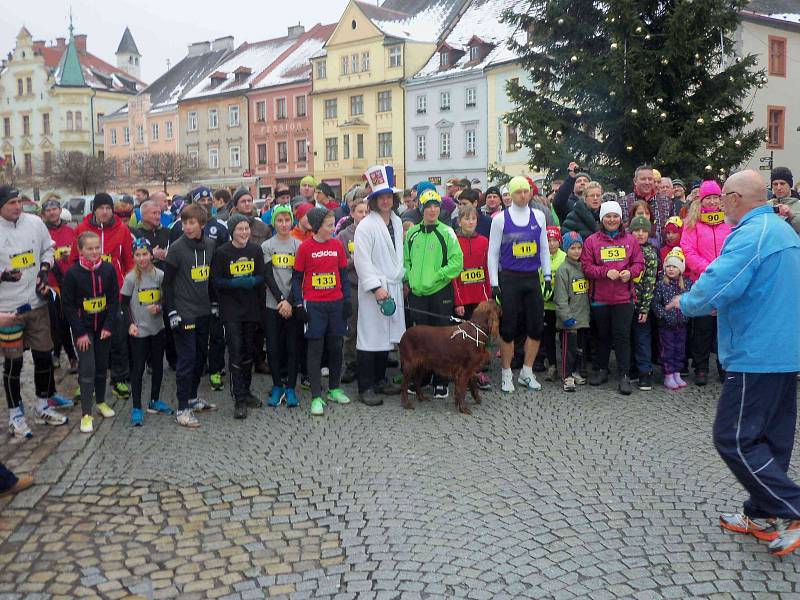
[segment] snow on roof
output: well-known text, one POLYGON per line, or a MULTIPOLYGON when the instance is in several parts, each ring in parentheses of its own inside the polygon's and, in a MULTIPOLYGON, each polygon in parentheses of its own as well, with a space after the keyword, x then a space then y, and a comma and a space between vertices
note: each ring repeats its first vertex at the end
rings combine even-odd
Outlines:
POLYGON ((794 13, 777 13, 773 14, 770 14, 769 17, 774 19, 787 21, 800 24, 800 14, 794 13))
POLYGON ((262 79, 254 81, 254 88, 259 89, 274 86, 283 85, 299 81, 310 80, 311 76, 311 66, 310 61, 311 57, 317 54, 332 33, 337 24, 330 25, 319 26, 311 30, 301 42, 290 54, 262 79))
POLYGON ((439 38, 460 4, 459 0, 386 0, 383 5, 379 7, 357 0, 358 6, 372 22, 378 28, 387 36, 413 41, 436 42, 439 38))

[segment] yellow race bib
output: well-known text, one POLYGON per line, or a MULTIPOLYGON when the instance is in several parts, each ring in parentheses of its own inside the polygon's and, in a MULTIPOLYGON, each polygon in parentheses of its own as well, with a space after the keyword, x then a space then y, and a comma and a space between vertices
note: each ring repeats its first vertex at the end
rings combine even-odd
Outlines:
POLYGON ((512 249, 512 253, 514 257, 519 258, 527 258, 535 256, 537 251, 537 244, 534 240, 529 242, 518 242, 513 244, 512 249))
POLYGON ((600 258, 605 262, 611 262, 623 260, 627 257, 626 248, 623 246, 611 246, 607 247, 600 248, 600 258))
POLYGON ((62 260, 67 258, 70 254, 71 250, 71 246, 64 246, 62 247, 57 247, 54 252, 56 260, 62 260))
POLYGON ((103 254, 101 257, 103 261, 107 263, 111 263, 112 261, 112 256, 109 254, 103 254))
POLYGON ((149 288, 140 290, 138 294, 138 299, 141 305, 147 305, 156 303, 160 302, 161 298, 161 290, 158 288, 149 288))
POLYGON ((29 269, 35 265, 35 259, 33 251, 27 251, 10 256, 10 265, 12 269, 19 270, 29 269))
POLYGON ((354 245, 354 241, 350 240, 352 241, 348 242, 348 252, 352 255, 354 252, 355 247, 354 245))
POLYGON ((230 263, 229 268, 230 274, 236 277, 251 275, 254 273, 254 260, 250 259, 246 260, 240 260, 236 262, 230 263))
POLYGON ((210 271, 210 267, 205 265, 201 266, 198 266, 191 269, 191 274, 190 274, 192 281, 197 282, 203 282, 209 280, 210 271))
POLYGON ((290 254, 273 254, 271 259, 273 267, 282 268, 292 268, 295 263, 295 256, 290 254))
POLYGON ((312 275, 312 287, 317 290, 331 289, 336 287, 337 277, 335 273, 323 273, 321 274, 316 274, 312 275))
POLYGON ((589 288, 589 284, 587 279, 577 279, 572 282, 572 289, 573 293, 578 294, 584 294, 588 293, 589 288))
POLYGON ((702 222, 713 225, 719 224, 724 222, 724 218, 725 214, 721 211, 713 212, 701 213, 699 218, 702 222))
POLYGON ((464 270, 460 275, 461 281, 466 284, 481 283, 485 281, 485 270, 481 267, 477 268, 468 269, 464 270))
POLYGON ((101 312, 106 309, 106 296, 100 296, 99 297, 87 298, 83 300, 83 308, 86 313, 91 314, 96 314, 101 312))

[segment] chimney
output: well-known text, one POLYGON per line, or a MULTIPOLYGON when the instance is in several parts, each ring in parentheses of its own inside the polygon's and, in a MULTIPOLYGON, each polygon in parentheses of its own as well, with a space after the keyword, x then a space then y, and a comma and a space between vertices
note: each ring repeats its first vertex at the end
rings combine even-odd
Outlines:
POLYGON ((66 45, 66 41, 64 37, 57 37, 56 40, 56 48, 60 49, 64 49, 66 45))
POLYGON ((216 51, 225 50, 232 51, 234 48, 234 36, 226 36, 215 39, 211 44, 212 51, 216 51))
POLYGON ((87 52, 87 34, 79 34, 74 36, 76 47, 78 51, 83 52, 87 52))
POLYGON ((197 56, 201 55, 210 51, 210 42, 206 41, 201 42, 197 42, 189 45, 188 49, 187 56, 197 56))
POLYGON ((42 50, 45 48, 46 44, 45 40, 34 40, 33 43, 33 48, 34 54, 41 54, 42 50))
POLYGON ((297 25, 289 26, 288 29, 288 37, 293 39, 301 36, 305 32, 305 28, 302 24, 298 23, 297 25))

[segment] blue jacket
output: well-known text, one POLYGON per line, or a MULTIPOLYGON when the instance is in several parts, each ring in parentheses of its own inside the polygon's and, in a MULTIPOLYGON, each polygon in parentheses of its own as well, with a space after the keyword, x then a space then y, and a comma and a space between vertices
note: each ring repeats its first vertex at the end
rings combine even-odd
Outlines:
POLYGON ((723 369, 734 372, 757 373, 784 373, 800 371, 800 238, 787 223, 774 213, 772 207, 764 205, 756 208, 747 213, 724 242, 720 256, 710 265, 688 293, 681 295, 680 307, 683 313, 691 317, 707 315, 716 309, 718 317, 718 350, 723 369))

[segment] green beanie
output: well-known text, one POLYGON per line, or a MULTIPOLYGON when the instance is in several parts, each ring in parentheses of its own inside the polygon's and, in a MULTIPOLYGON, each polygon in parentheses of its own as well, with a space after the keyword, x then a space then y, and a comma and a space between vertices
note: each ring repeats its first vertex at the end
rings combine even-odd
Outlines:
POLYGON ((643 229, 649 232, 652 228, 652 224, 646 217, 642 215, 638 215, 632 219, 629 228, 630 232, 643 229))
POLYGON ((288 214, 293 220, 293 214, 291 208, 287 203, 283 205, 277 205, 272 208, 271 220, 271 224, 274 229, 275 225, 276 217, 279 214, 284 213, 288 214))
POLYGON ((530 184, 526 178, 521 176, 515 176, 509 181, 508 185, 508 189, 509 193, 513 195, 516 191, 521 190, 526 190, 530 191, 530 184))

